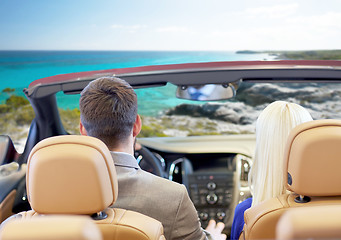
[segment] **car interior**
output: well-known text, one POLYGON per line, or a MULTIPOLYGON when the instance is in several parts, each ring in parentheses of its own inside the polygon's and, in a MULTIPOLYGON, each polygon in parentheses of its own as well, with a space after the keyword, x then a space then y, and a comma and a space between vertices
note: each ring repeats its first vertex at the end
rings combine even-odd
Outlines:
MULTIPOLYGON (((18 155, 9 136, 0 136, 0 217, 2 221, 14 214, 19 214, 25 219, 33 219, 39 215, 57 214, 91 215, 105 239, 117 239, 112 236, 124 236, 126 228, 136 228, 135 234, 154 237, 133 239, 163 239, 162 226, 160 222, 135 212, 117 209, 107 209, 115 200, 118 192, 114 169, 108 169, 108 162, 111 158, 103 144, 80 136, 66 128, 67 121, 61 117, 60 106, 64 97, 73 98, 76 106, 82 89, 91 81, 101 76, 116 76, 128 81, 135 89, 139 98, 148 102, 148 96, 144 91, 148 88, 155 89, 155 93, 169 100, 170 93, 179 105, 191 103, 194 107, 203 103, 197 99, 217 85, 223 89, 221 94, 205 96, 204 107, 226 98, 231 98, 227 104, 236 104, 234 99, 247 84, 273 83, 292 84, 314 84, 318 87, 320 83, 340 83, 341 61, 253 61, 247 62, 179 64, 96 71, 59 75, 37 80, 24 90, 36 115, 31 124, 24 150, 18 155), (97 185, 88 180, 84 171, 93 171, 98 179, 97 185), (69 184, 75 171, 82 181, 69 184), (96 167, 93 163, 93 157, 101 159, 101 165, 96 167), (172 89, 171 93, 159 91, 157 87, 172 89), (85 201, 88 197, 97 201, 98 205, 85 201), (54 172, 58 169, 63 169, 63 176, 54 172), (201 88, 210 84, 215 84, 206 88, 201 88), (51 194, 52 198, 46 198, 47 194, 51 194)), ((137 141, 142 147, 135 154, 141 168, 154 174, 185 185, 198 213, 202 226, 206 227, 211 218, 225 223, 224 233, 229 236, 236 205, 251 196, 248 184, 248 174, 252 165, 252 159, 255 147, 255 134, 245 130, 253 124, 252 120, 244 119, 239 133, 233 133, 228 129, 222 134, 211 132, 182 136, 187 124, 178 130, 180 136, 161 136, 157 134, 138 137, 137 141)), ((335 206, 341 205, 340 178, 338 173, 341 138, 341 122, 337 120, 316 120, 298 127, 291 133, 286 146, 286 157, 287 167, 283 175, 288 182, 288 193, 255 206, 245 212, 245 224, 241 239, 276 239, 276 227, 279 223, 286 225, 294 220, 290 216, 280 221, 288 210, 322 205, 335 206)), ((149 121, 158 128, 164 128, 157 121, 147 115, 142 120, 149 121)), ((257 105, 251 115, 257 115, 265 105, 257 105)), ((273 100, 269 93, 265 93, 267 103, 273 100)), ((202 128, 209 129, 211 125, 205 122, 202 128)), ((195 121, 195 127, 200 128, 200 124, 195 121)), ((169 120, 165 113, 164 121, 169 120)), ((186 121, 180 116, 179 121, 186 121)), ((164 111, 161 105, 160 112, 164 111)))
POLYGON ((252 150, 255 140, 253 135, 247 135, 240 139, 234 136, 216 137, 212 136, 204 138, 194 136, 189 139, 168 138, 164 137, 160 139, 150 138, 138 139, 139 143, 149 148, 156 157, 166 159, 161 161, 172 162, 165 170, 170 180, 185 184, 187 188, 190 196, 196 208, 203 227, 207 226, 209 220, 224 221, 228 226, 232 226, 234 208, 236 203, 250 196, 250 192, 248 186, 247 176, 251 163, 252 150))

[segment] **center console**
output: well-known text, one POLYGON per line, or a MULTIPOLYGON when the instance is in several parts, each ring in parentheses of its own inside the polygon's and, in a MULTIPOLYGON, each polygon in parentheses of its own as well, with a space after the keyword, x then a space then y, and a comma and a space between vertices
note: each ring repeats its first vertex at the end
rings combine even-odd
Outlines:
POLYGON ((187 154, 186 157, 178 158, 174 160, 170 168, 169 179, 184 184, 187 188, 190 197, 197 211, 202 227, 205 229, 210 219, 216 220, 216 222, 224 222, 225 226, 224 233, 229 233, 232 223, 235 206, 238 201, 240 192, 237 189, 240 184, 237 178, 239 173, 236 168, 240 161, 236 156, 236 154, 226 153, 212 153, 210 154, 187 154))
POLYGON ((188 183, 188 188, 190 197, 194 204, 198 212, 198 215, 201 221, 203 229, 207 226, 209 220, 214 219, 217 221, 222 221, 226 224, 231 214, 230 206, 233 200, 233 172, 224 171, 226 172, 195 172, 187 175, 188 183))

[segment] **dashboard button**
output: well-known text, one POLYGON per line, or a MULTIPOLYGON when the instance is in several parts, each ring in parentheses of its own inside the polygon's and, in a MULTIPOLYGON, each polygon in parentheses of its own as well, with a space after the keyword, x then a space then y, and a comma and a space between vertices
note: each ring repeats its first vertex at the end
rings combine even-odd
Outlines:
POLYGON ((218 188, 214 191, 217 193, 222 194, 224 193, 224 189, 222 188, 218 188))
POLYGON ((218 199, 218 204, 223 204, 224 197, 223 196, 219 196, 218 199))
POLYGON ((210 190, 214 190, 216 188, 216 184, 214 182, 210 182, 207 184, 207 188, 210 190))
POLYGON ((217 217, 219 220, 223 220, 225 218, 226 214, 223 212, 221 211, 217 213, 217 217))
POLYGON ((199 192, 199 194, 208 194, 209 191, 206 189, 200 189, 199 192))
POLYGON ((203 221, 209 220, 208 219, 208 214, 205 212, 203 212, 199 214, 200 219, 203 221))
POLYGON ((216 203, 218 199, 217 195, 213 193, 214 194, 210 194, 206 196, 206 199, 209 204, 215 204, 216 203))
POLYGON ((201 196, 200 199, 201 206, 202 205, 206 205, 206 201, 205 196, 201 196))

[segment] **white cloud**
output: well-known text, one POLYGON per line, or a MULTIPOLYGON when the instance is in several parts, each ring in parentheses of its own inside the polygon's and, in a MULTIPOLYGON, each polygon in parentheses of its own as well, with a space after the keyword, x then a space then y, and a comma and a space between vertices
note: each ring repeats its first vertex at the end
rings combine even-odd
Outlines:
POLYGON ((206 49, 208 47, 212 50, 220 50, 224 49, 231 50, 249 49, 254 50, 288 50, 331 49, 339 49, 341 46, 338 42, 340 35, 340 31, 333 31, 328 28, 317 28, 312 26, 289 24, 281 24, 283 25, 271 26, 257 26, 255 25, 243 28, 235 28, 216 30, 205 30, 205 34, 198 38, 198 44, 205 44, 206 49))
POLYGON ((308 16, 304 16, 294 17, 287 20, 289 23, 303 25, 308 25, 314 27, 331 27, 340 28, 341 26, 341 12, 327 12, 327 13, 320 15, 308 16))
POLYGON ((291 4, 279 5, 270 6, 266 6, 253 8, 248 8, 244 11, 239 14, 243 15, 244 17, 257 18, 271 18, 275 19, 282 18, 292 15, 296 12, 299 6, 296 2, 291 4))
POLYGON ((157 32, 170 33, 189 33, 193 31, 190 31, 187 27, 173 26, 166 26, 168 27, 164 27, 158 28, 156 30, 157 32))
POLYGON ((132 31, 133 30, 139 30, 145 28, 147 28, 147 25, 138 25, 140 24, 132 25, 124 25, 118 24, 114 24, 110 26, 110 28, 115 29, 120 29, 132 31))
POLYGON ((239 18, 238 27, 228 24, 228 21, 216 28, 203 30, 209 38, 207 37, 206 41, 210 41, 212 46, 222 49, 224 45, 226 49, 243 49, 266 50, 276 49, 277 50, 322 49, 341 49, 341 44, 339 40, 341 36, 341 12, 337 10, 306 15, 299 11, 297 4, 289 4, 287 5, 278 5, 270 7, 260 7, 252 9, 248 9, 233 16, 239 18))

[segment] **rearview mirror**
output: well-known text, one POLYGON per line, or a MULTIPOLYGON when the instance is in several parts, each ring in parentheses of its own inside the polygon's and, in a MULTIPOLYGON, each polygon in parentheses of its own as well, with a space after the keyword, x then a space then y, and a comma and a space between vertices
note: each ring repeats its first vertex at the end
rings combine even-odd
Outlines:
POLYGON ((238 84, 231 83, 228 83, 224 84, 216 84, 194 85, 182 85, 177 87, 176 96, 179 98, 198 101, 212 101, 229 99, 235 97, 236 93, 236 89, 238 88, 238 84))

